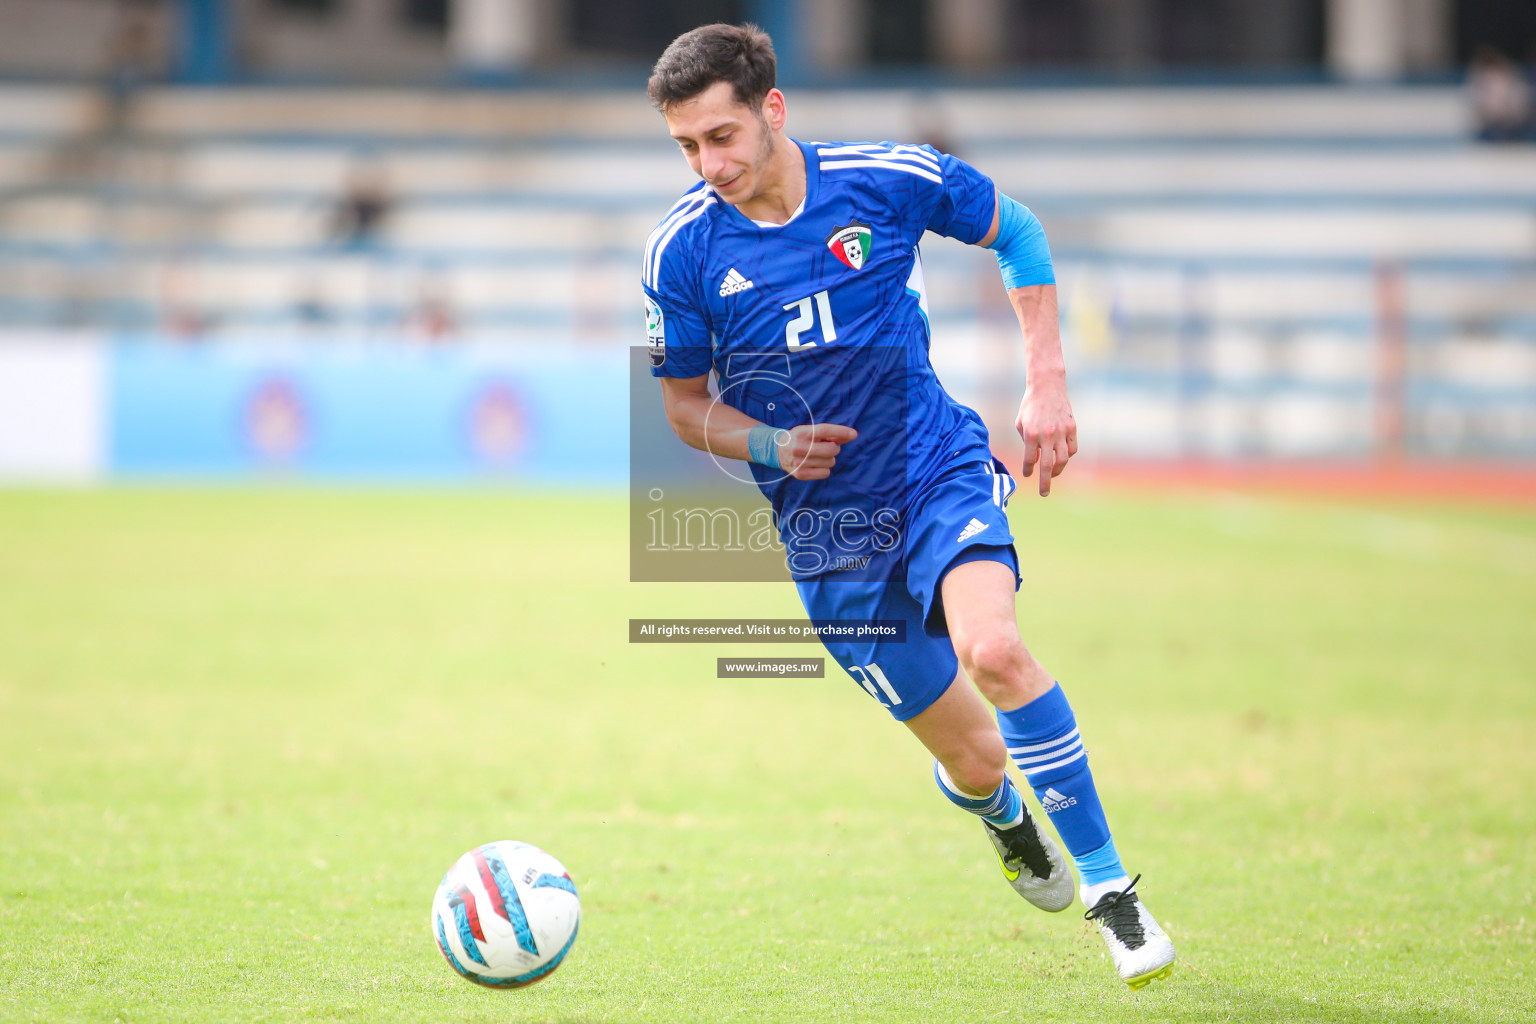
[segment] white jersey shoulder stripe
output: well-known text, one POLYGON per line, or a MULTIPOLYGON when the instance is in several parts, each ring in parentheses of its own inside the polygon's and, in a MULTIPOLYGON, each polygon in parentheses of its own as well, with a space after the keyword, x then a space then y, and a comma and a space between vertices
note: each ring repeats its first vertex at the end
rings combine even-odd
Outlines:
POLYGON ((643 268, 649 268, 656 244, 677 219, 701 205, 704 195, 690 194, 678 202, 649 234, 644 248, 643 268))
POLYGON ((838 159, 840 160, 824 161, 819 165, 823 171, 853 168, 876 167, 900 171, 916 175, 939 184, 943 183, 942 176, 917 165, 889 160, 867 159, 838 159))
POLYGON ((648 236, 644 252, 643 267, 646 271, 642 277, 648 277, 648 269, 651 265, 655 246, 676 221, 701 206, 712 193, 704 192, 691 192, 682 197, 668 212, 648 236))
POLYGON ((838 157, 837 159, 870 159, 893 163, 909 164, 926 168, 936 173, 942 173, 941 167, 937 162, 929 160, 918 155, 902 153, 855 153, 838 157))
POLYGON ((888 147, 874 144, 860 144, 856 145, 829 147, 817 150, 822 157, 864 157, 890 159, 901 159, 922 164, 936 171, 941 169, 939 161, 931 154, 917 146, 901 145, 888 147))
POLYGON ((938 174, 942 174, 942 169, 936 162, 905 153, 873 153, 869 154, 856 154, 856 158, 870 158, 895 164, 909 164, 926 168, 938 174))
POLYGON ((658 287, 661 260, 667 246, 681 228, 704 214, 716 201, 715 195, 711 192, 701 203, 674 218, 666 232, 655 242, 653 251, 648 257, 643 278, 644 283, 653 288, 658 287))
POLYGON ((939 163, 938 157, 921 146, 906 144, 890 144, 860 143, 844 145, 823 145, 818 148, 819 154, 836 156, 851 155, 903 155, 917 157, 927 161, 937 167, 939 163))
POLYGON ((893 147, 870 143, 861 143, 836 146, 822 146, 817 151, 822 155, 862 155, 878 153, 888 153, 893 151, 893 147))
POLYGON ((648 241, 657 237, 664 232, 672 220, 687 212, 713 194, 706 190, 700 191, 691 191, 678 200, 669 210, 650 234, 648 241))

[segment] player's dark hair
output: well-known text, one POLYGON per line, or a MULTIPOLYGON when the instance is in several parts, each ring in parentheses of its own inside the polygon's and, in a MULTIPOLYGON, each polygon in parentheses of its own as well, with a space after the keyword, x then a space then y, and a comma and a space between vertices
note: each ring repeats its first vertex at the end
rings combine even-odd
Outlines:
POLYGON ((663 113, 673 104, 693 98, 718 82, 731 82, 736 102, 757 110, 776 82, 776 58, 770 37, 754 24, 733 25, 718 23, 699 27, 678 37, 667 47, 656 63, 647 86, 648 99, 663 113))

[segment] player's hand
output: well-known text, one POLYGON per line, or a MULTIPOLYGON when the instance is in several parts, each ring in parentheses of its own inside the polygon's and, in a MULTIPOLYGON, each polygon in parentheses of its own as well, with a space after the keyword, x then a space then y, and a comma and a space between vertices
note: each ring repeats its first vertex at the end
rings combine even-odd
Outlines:
POLYGON ((1033 384, 1027 388, 1020 407, 1015 426, 1024 442, 1023 475, 1029 477, 1039 462, 1039 492, 1042 497, 1049 495, 1052 479, 1064 470, 1068 461, 1078 451, 1077 430, 1067 395, 1064 377, 1033 384))
POLYGON ((857 432, 851 427, 827 423, 801 424, 779 435, 784 440, 780 442, 778 452, 780 465, 787 474, 797 480, 822 480, 829 476, 842 446, 857 437, 857 432))

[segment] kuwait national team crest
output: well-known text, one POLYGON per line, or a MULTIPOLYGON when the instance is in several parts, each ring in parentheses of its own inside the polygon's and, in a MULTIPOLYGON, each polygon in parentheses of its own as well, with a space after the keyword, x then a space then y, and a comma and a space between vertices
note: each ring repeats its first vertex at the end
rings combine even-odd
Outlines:
POLYGON ((826 242, 833 255, 842 263, 855 270, 860 270, 869 256, 871 249, 872 237, 870 225, 854 222, 848 226, 835 228, 826 242))

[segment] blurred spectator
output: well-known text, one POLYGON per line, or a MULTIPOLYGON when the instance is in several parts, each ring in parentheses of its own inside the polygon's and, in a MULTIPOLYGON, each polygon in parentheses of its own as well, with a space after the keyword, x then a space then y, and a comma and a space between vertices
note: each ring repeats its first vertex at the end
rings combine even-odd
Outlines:
POLYGON ((313 328, 328 326, 333 321, 332 311, 324 301, 318 284, 311 279, 305 279, 300 282, 297 296, 292 309, 294 318, 302 327, 313 328))
POLYGON ((956 155, 946 112, 938 98, 934 94, 924 93, 914 98, 910 116, 914 138, 920 143, 929 145, 941 152, 956 155))
POLYGON ((1530 99, 1530 106, 1528 123, 1532 130, 1533 137, 1536 137, 1536 36, 1532 36, 1528 44, 1523 69, 1530 99))
POLYGON ((1520 66, 1495 48, 1482 46, 1473 58, 1469 69, 1468 84, 1479 140, 1489 142, 1508 142, 1532 139, 1532 86, 1520 66))
POLYGON ((107 75, 105 85, 107 110, 104 130, 116 138, 128 129, 133 102, 144 84, 152 78, 159 58, 156 31, 157 0, 117 0, 115 19, 106 54, 107 75))
POLYGON ((349 248, 365 248, 374 244, 391 210, 392 202, 388 194, 383 173, 377 166, 365 164, 355 167, 349 177, 346 189, 338 203, 333 218, 333 237, 349 248))
POLYGON ((440 345, 451 341, 457 329, 457 319, 447 294, 448 290, 444 279, 434 273, 423 278, 420 284, 416 303, 407 313, 404 324, 407 334, 427 345, 440 345))
POLYGON ((132 108, 139 92, 156 75, 163 59, 159 25, 159 0, 114 0, 111 30, 100 56, 99 107, 92 129, 81 136, 64 139, 53 156, 49 174, 55 181, 90 182, 111 180, 121 172, 122 157, 121 148, 131 127, 132 108))
POLYGON ((183 342, 203 341, 214 324, 204 307, 200 267, 195 258, 185 255, 177 255, 165 263, 161 270, 159 280, 159 317, 161 334, 172 340, 183 342))

